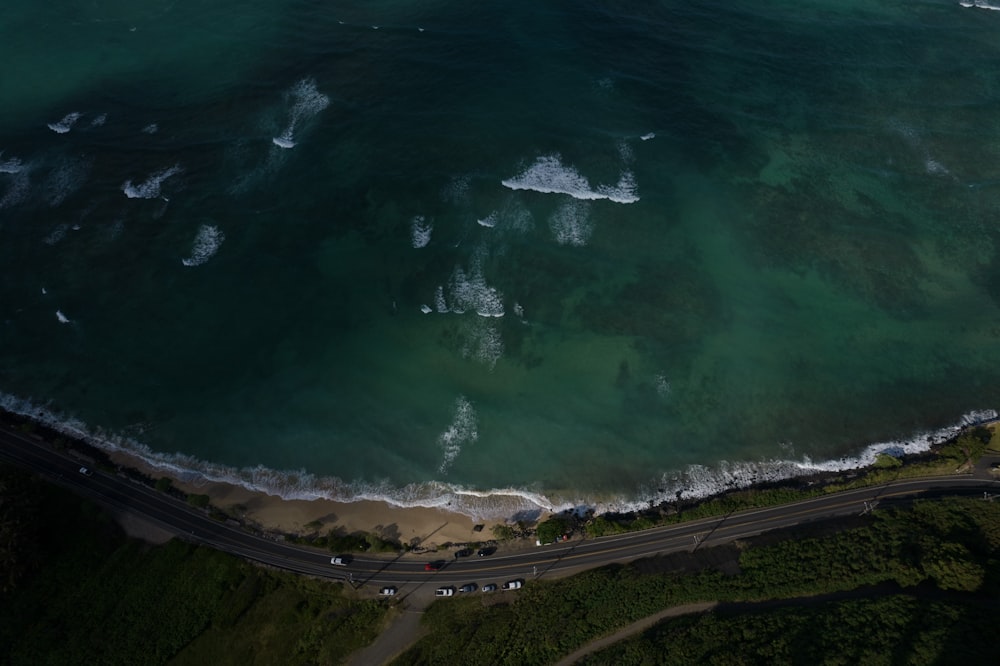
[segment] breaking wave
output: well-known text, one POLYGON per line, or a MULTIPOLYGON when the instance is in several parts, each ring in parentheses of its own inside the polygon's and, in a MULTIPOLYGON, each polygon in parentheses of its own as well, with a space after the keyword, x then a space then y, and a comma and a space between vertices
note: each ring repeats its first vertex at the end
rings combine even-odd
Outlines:
POLYGON ((65 116, 59 121, 55 123, 48 123, 47 126, 53 131, 59 134, 63 134, 68 133, 82 116, 82 114, 78 112, 71 112, 65 116))
POLYGON ((634 175, 629 171, 623 172, 617 184, 613 186, 604 185, 593 188, 587 179, 574 168, 563 164, 559 155, 551 155, 538 158, 536 162, 516 176, 501 181, 504 186, 514 190, 530 190, 543 193, 566 194, 580 200, 596 200, 605 199, 618 203, 627 204, 639 201, 634 175))
MULTIPOLYGON (((439 508, 469 516, 475 520, 503 520, 518 515, 592 507, 596 513, 648 509, 649 503, 704 497, 728 490, 825 471, 841 471, 860 468, 872 464, 879 453, 897 455, 921 453, 955 435, 962 428, 998 418, 994 409, 966 413, 956 424, 907 439, 869 445, 856 456, 818 462, 805 458, 799 461, 779 460, 755 463, 720 463, 715 466, 692 466, 681 472, 665 474, 648 487, 639 489, 634 497, 616 497, 556 496, 528 489, 514 488, 474 489, 438 481, 395 486, 389 482, 346 481, 333 477, 316 476, 303 470, 281 471, 261 466, 237 468, 201 460, 189 455, 157 453, 134 438, 92 429, 80 420, 65 416, 29 400, 0 392, 0 409, 37 420, 55 430, 108 452, 128 454, 160 472, 196 486, 212 483, 226 483, 291 500, 324 499, 348 503, 363 500, 384 502, 393 506, 439 508)), ((454 426, 454 438, 478 436, 474 407, 462 396, 457 400, 454 422, 438 440, 443 443, 454 426)))
POLYGON ((151 175, 143 182, 137 185, 133 184, 132 180, 127 180, 122 186, 123 193, 130 199, 134 198, 151 199, 161 196, 161 184, 166 180, 172 176, 182 172, 180 165, 173 165, 175 166, 156 172, 151 175))
POLYGON ((292 104, 285 129, 276 137, 271 138, 274 145, 286 149, 294 147, 296 143, 294 139, 294 135, 298 125, 303 121, 313 117, 328 106, 330 102, 329 97, 319 92, 314 79, 303 79, 296 84, 288 91, 287 96, 292 104))

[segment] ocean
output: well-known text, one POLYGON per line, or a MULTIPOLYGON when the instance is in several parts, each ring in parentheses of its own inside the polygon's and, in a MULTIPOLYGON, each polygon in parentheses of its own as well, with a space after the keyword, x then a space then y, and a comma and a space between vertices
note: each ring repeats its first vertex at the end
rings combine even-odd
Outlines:
POLYGON ((0 405, 137 454, 184 478, 226 479, 289 497, 325 497, 450 507, 479 517, 570 506, 625 507, 869 461, 877 451, 916 450, 1000 405, 1000 10, 986 1, 675 0, 522 2, 247 0, 45 3, 8 0, 0 21, 0 405))

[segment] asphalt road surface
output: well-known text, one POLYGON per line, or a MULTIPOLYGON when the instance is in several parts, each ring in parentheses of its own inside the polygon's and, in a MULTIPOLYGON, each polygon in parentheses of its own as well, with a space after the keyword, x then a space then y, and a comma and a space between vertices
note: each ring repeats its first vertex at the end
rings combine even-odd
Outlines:
POLYGON ((120 475, 96 470, 89 476, 80 473, 81 462, 54 450, 49 444, 30 436, 0 426, 0 458, 32 471, 113 510, 131 512, 184 539, 293 572, 346 581, 353 585, 398 586, 401 594, 419 588, 495 583, 567 574, 612 563, 718 545, 772 530, 840 516, 856 515, 894 500, 935 493, 991 496, 1000 493, 1000 484, 989 468, 998 457, 983 458, 974 474, 919 478, 813 498, 799 502, 613 536, 573 540, 563 543, 505 552, 503 548, 493 556, 453 558, 451 552, 440 557, 443 565, 438 571, 424 571, 430 556, 410 554, 354 557, 348 566, 332 566, 328 551, 293 545, 250 533, 239 526, 222 523, 179 500, 120 475))

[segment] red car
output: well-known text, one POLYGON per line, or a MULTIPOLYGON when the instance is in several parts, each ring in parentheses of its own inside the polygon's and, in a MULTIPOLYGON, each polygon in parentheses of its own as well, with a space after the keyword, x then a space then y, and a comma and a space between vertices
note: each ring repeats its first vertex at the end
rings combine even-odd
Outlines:
POLYGON ((425 564, 425 571, 436 571, 442 568, 442 562, 430 562, 425 564))

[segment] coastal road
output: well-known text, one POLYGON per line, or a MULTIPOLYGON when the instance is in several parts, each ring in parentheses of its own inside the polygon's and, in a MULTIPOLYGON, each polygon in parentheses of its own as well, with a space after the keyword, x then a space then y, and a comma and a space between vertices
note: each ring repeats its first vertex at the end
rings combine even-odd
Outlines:
POLYGON ((245 531, 242 527, 219 522, 178 499, 120 475, 94 470, 90 477, 79 472, 82 463, 54 450, 49 444, 0 425, 0 458, 35 472, 114 511, 130 512, 189 541, 293 572, 346 581, 354 585, 396 585, 402 593, 445 586, 458 586, 468 583, 501 583, 507 580, 566 575, 605 564, 704 548, 782 528, 834 517, 856 515, 887 502, 931 493, 977 495, 1000 495, 1000 483, 981 467, 977 474, 918 478, 818 497, 786 505, 743 511, 738 513, 608 537, 582 539, 507 553, 502 549, 493 556, 454 559, 451 553, 436 556, 444 563, 440 570, 427 572, 424 565, 436 555, 358 556, 345 567, 330 565, 330 552, 293 545, 245 531))

